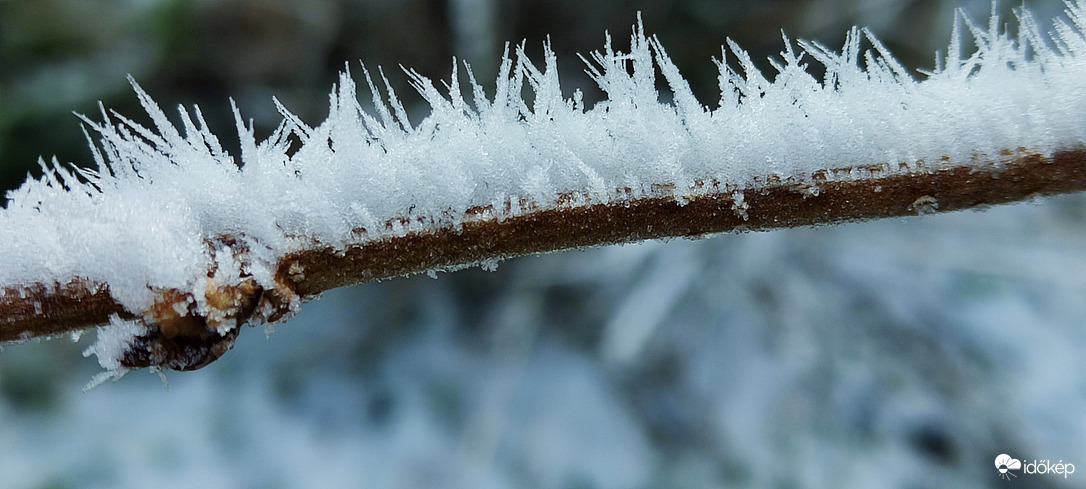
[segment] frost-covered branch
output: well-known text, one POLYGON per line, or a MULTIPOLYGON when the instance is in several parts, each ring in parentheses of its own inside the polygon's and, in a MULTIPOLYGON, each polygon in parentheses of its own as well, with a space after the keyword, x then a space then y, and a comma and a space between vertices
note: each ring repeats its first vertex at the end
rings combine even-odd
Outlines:
POLYGON ((61 333, 109 323, 111 334, 92 349, 115 372, 137 366, 196 369, 228 350, 242 323, 272 322, 293 315, 301 301, 334 287, 376 279, 491 263, 514 256, 638 240, 809 225, 963 209, 1086 189, 1086 8, 1075 1, 1049 41, 1027 11, 1019 11, 1019 35, 1008 37, 995 17, 986 29, 959 20, 948 52, 922 80, 914 79, 868 31, 852 30, 840 54, 817 44, 787 40, 770 82, 734 42, 719 64, 721 99, 716 109, 705 108, 694 96, 659 42, 636 28, 628 54, 606 48, 592 55, 587 68, 608 99, 588 109, 577 90, 568 99, 560 87, 555 55, 547 48, 542 66, 533 65, 520 50, 504 57, 493 96, 485 94, 468 66, 463 80, 456 65, 443 91, 414 71, 407 74, 433 111, 414 125, 382 73, 384 95, 363 68, 375 110, 362 109, 351 74, 345 72, 330 97, 330 118, 313 128, 280 106, 284 121, 271 137, 260 143, 235 109, 242 150, 239 157, 226 154, 197 111, 180 110, 182 129, 178 129, 137 85, 136 90, 153 123, 153 130, 103 109, 100 122, 83 119, 99 137, 93 147, 98 172, 68 170, 57 164, 9 195, 10 206, 0 214, 0 247, 5 255, 0 280, 0 341, 61 333), (805 70, 807 57, 827 67, 820 81, 805 70), (655 83, 658 73, 671 89, 663 103, 655 83), (975 42, 974 49, 962 49, 962 24, 975 42))

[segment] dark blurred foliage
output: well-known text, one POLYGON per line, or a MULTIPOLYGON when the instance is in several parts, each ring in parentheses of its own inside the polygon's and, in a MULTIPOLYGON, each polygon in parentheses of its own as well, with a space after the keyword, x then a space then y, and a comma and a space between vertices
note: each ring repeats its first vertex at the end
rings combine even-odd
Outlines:
MULTIPOLYGON (((536 59, 549 35, 569 92, 582 87, 589 102, 599 97, 575 53, 587 54, 603 47, 604 31, 610 31, 616 49, 624 49, 637 12, 641 11, 647 32, 658 35, 703 102, 714 107, 719 98, 713 57, 719 57, 726 35, 744 47, 768 70, 766 59, 782 50, 781 29, 790 36, 815 39, 836 47, 850 25, 870 25, 909 67, 931 67, 933 50, 945 44, 952 11, 946 1, 744 0, 593 1, 555 0, 377 0, 289 2, 282 0, 262 0, 117 2, 101 0, 0 0, 0 185, 4 192, 18 186, 29 173, 40 176, 36 158, 56 156, 60 161, 88 165, 91 159, 74 112, 98 116, 97 103, 140 121, 145 121, 125 77, 129 73, 164 107, 197 104, 229 150, 237 145, 227 98, 234 97, 246 118, 254 118, 259 135, 267 135, 280 120, 270 99, 275 96, 304 120, 316 124, 325 116, 328 89, 347 64, 357 76, 359 61, 384 68, 395 89, 410 102, 416 100, 398 66, 413 68, 432 78, 448 77, 453 56, 471 63, 480 81, 491 85, 504 41, 525 42, 527 52, 536 59)), ((988 2, 979 2, 972 15, 985 16, 988 2)), ((416 122, 426 111, 417 106, 411 111, 416 122)))

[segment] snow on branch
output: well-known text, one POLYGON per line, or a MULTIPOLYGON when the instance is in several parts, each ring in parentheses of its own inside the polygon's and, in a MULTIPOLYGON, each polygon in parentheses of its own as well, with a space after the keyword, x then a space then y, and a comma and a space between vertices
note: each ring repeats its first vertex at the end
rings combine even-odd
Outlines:
POLYGON ((648 239, 808 225, 956 210, 1086 189, 1086 5, 1076 0, 1048 37, 1026 10, 1018 10, 1019 35, 1009 36, 994 16, 986 29, 959 17, 948 52, 920 79, 914 78, 868 30, 852 29, 840 53, 815 43, 785 41, 771 82, 732 41, 718 63, 721 99, 713 110, 698 101, 658 40, 636 26, 628 53, 615 51, 608 36, 604 50, 586 58, 587 69, 607 99, 587 108, 579 91, 563 92, 550 46, 538 66, 519 49, 503 57, 493 95, 486 94, 467 65, 453 64, 451 79, 438 85, 414 71, 406 72, 432 114, 414 124, 383 74, 360 70, 374 105, 369 112, 358 102, 353 74, 344 71, 330 96, 329 118, 311 127, 277 103, 284 119, 272 136, 260 142, 234 106, 242 154, 228 155, 197 110, 181 109, 178 128, 138 85, 132 84, 153 125, 149 128, 103 108, 98 121, 83 117, 98 170, 87 171, 52 163, 41 177, 8 194, 9 206, 0 213, 0 342, 52 335, 108 324, 93 352, 114 378, 130 367, 198 369, 229 349, 242 324, 277 321, 292 316, 302 301, 333 287, 435 270, 451 270, 527 254, 648 239), (806 61, 826 66, 821 81, 808 73, 806 61), (659 74, 671 89, 664 103, 655 85, 659 74))

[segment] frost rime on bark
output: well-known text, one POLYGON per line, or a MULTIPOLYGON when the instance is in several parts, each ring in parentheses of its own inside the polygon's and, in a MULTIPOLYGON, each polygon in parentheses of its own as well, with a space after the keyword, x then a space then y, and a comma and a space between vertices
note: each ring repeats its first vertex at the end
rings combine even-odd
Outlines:
POLYGON ((912 77, 868 30, 852 29, 840 53, 815 43, 785 41, 773 82, 756 69, 748 54, 731 42, 720 67, 721 100, 712 111, 696 99, 659 41, 636 27, 628 54, 613 50, 610 40, 585 62, 608 99, 588 109, 577 90, 567 99, 559 82, 555 54, 546 46, 542 67, 529 62, 520 48, 502 58, 494 94, 488 97, 466 65, 464 81, 455 62, 444 92, 415 71, 407 72, 415 89, 433 107, 429 117, 413 125, 385 76, 361 69, 375 109, 363 110, 351 75, 345 71, 331 94, 329 119, 311 127, 277 103, 285 120, 269 138, 259 143, 235 106, 241 156, 227 154, 198 111, 179 110, 181 127, 174 126, 145 92, 132 83, 153 124, 149 128, 103 108, 100 123, 84 118, 98 138, 92 149, 97 172, 56 165, 9 195, 9 207, 0 214, 0 246, 5 256, 0 280, 0 341, 54 334, 108 322, 131 321, 143 328, 118 365, 198 368, 227 350, 241 323, 272 322, 292 315, 302 300, 336 286, 421 272, 454 269, 526 254, 645 239, 814 224, 961 209, 1086 188, 1086 46, 1083 3, 1067 3, 1070 22, 1057 19, 1050 44, 1028 11, 1018 10, 1019 36, 1009 37, 994 16, 986 29, 959 19, 946 55, 921 81, 912 77), (804 56, 826 66, 825 79, 816 81, 806 70, 804 56), (661 103, 655 81, 658 71, 670 87, 672 103, 661 103), (976 48, 963 50, 964 27, 976 48), (524 83, 534 96, 521 98, 524 83))

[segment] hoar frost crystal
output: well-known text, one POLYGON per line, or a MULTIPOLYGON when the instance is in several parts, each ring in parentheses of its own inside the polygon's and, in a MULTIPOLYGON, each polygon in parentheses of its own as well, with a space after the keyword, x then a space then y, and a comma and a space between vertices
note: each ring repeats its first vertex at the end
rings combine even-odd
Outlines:
MULTIPOLYGON (((1011 38, 994 15, 987 29, 957 20, 948 53, 920 81, 906 71, 868 30, 852 29, 840 53, 815 43, 787 40, 772 82, 756 69, 749 55, 729 40, 728 59, 718 60, 721 99, 713 110, 697 100, 658 40, 635 28, 629 53, 615 51, 608 36, 604 51, 592 54, 587 68, 607 99, 588 109, 577 90, 567 99, 560 85, 555 54, 546 46, 542 67, 531 63, 520 49, 503 57, 493 95, 487 96, 468 66, 464 81, 455 62, 445 93, 417 72, 408 72, 415 90, 431 105, 431 115, 414 125, 382 73, 384 96, 365 67, 361 71, 372 97, 373 111, 362 109, 351 74, 345 71, 331 94, 329 119, 311 127, 279 105, 284 121, 270 137, 260 143, 234 106, 242 154, 227 154, 198 112, 180 109, 181 129, 174 126, 145 92, 132 83, 153 124, 149 128, 103 108, 100 123, 83 118, 98 139, 92 146, 97 171, 52 164, 43 177, 9 193, 9 207, 0 213, 1 284, 13 285, 0 291, 10 295, 27 283, 55 292, 85 286, 117 304, 101 342, 90 349, 110 372, 141 366, 181 369, 199 368, 228 350, 242 323, 275 321, 292 315, 307 292, 296 289, 312 270, 283 258, 305 250, 326 249, 341 255, 367 243, 442 230, 464 230, 481 221, 501 223, 547 209, 623 205, 651 198, 684 205, 704 196, 723 195, 721 206, 745 222, 752 210, 749 191, 787 183, 806 200, 822 198, 828 184, 967 168, 979 160, 999 165, 1027 154, 1042 158, 1086 144, 1086 8, 1078 1, 1068 3, 1069 22, 1057 20, 1050 40, 1027 10, 1018 9, 1019 35, 1011 38), (826 66, 825 78, 817 80, 805 70, 804 56, 826 66), (670 88, 672 103, 662 103, 655 84, 659 72, 670 88), (962 50, 963 24, 975 42, 975 50, 962 50), (525 82, 532 96, 521 97, 525 82), (874 47, 861 50, 863 38, 874 47)), ((914 196, 915 213, 940 209, 941 202, 930 196, 914 196)), ((430 268, 455 268, 466 263, 433 263, 430 268)))

